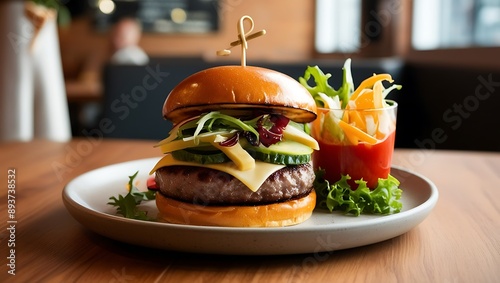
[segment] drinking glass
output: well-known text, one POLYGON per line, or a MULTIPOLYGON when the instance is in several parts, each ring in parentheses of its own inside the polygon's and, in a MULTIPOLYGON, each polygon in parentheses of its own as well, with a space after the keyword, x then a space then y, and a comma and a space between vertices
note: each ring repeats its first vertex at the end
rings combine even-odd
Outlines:
POLYGON ((355 180, 363 179, 369 188, 374 189, 377 185, 379 178, 387 178, 390 172, 395 139, 397 108, 397 103, 391 100, 385 100, 384 108, 366 109, 334 109, 318 108, 318 118, 311 123, 311 135, 319 142, 320 150, 313 153, 313 165, 316 170, 321 169, 325 171, 325 179, 332 183, 340 180, 341 175, 348 175, 352 178, 348 181, 353 189, 357 188, 355 180))

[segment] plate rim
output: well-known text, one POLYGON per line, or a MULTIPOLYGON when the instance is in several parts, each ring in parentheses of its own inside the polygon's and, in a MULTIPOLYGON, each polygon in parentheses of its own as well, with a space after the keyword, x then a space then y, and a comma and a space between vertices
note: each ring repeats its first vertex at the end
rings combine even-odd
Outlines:
MULTIPOLYGON (((340 229, 357 229, 365 227, 371 227, 384 222, 391 221, 397 221, 416 214, 424 214, 421 220, 412 227, 413 228, 426 218, 437 203, 439 196, 439 192, 435 184, 429 179, 421 174, 409 169, 399 166, 391 166, 391 170, 394 169, 414 176, 421 179, 429 185, 430 192, 428 197, 416 206, 410 209, 395 214, 385 215, 360 221, 347 222, 326 224, 311 226, 299 226, 299 225, 284 227, 231 227, 201 226, 148 221, 125 218, 118 215, 113 215, 106 212, 100 211, 90 206, 87 203, 83 204, 71 196, 77 192, 71 191, 73 185, 87 176, 91 174, 95 174, 98 170, 109 170, 114 167, 120 167, 144 162, 145 163, 158 161, 158 157, 139 159, 116 163, 93 169, 79 175, 69 181, 64 187, 62 193, 62 199, 66 208, 74 218, 84 226, 97 233, 102 234, 84 224, 80 220, 75 214, 79 211, 89 217, 98 218, 102 221, 112 221, 124 225, 142 226, 145 225, 150 226, 150 228, 159 229, 196 232, 208 232, 221 234, 228 233, 238 234, 241 233, 251 233, 256 235, 280 232, 293 233, 316 233, 334 232, 340 229)), ((315 210, 313 213, 322 213, 315 210)), ((325 210, 324 213, 330 213, 325 210)))

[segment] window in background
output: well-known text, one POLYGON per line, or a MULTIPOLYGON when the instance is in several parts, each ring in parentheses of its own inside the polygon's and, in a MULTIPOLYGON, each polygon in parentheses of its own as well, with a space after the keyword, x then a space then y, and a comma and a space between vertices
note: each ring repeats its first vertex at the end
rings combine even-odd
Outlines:
POLYGON ((141 22, 144 32, 159 33, 201 33, 214 32, 219 29, 219 20, 218 15, 220 4, 218 0, 134 0, 88 0, 93 10, 94 24, 97 30, 104 31, 108 29, 112 24, 122 17, 137 17, 141 22))
POLYGON ((318 53, 349 53, 358 51, 361 43, 361 0, 316 0, 315 47, 318 53))
POLYGON ((484 46, 500 46, 500 0, 413 0, 412 45, 414 49, 423 50, 451 48, 458 48, 484 46))

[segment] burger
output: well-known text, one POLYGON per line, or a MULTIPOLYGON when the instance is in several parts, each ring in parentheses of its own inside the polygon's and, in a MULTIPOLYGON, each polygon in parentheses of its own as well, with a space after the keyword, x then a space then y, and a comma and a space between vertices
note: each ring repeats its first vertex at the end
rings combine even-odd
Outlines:
POLYGON ((316 196, 313 186, 315 176, 311 162, 311 153, 319 148, 317 141, 305 132, 305 125, 316 118, 316 104, 310 93, 294 79, 280 72, 255 66, 220 66, 203 70, 188 77, 181 82, 170 92, 163 106, 163 116, 174 124, 167 138, 155 145, 165 154, 151 171, 155 176, 157 191, 156 203, 161 221, 180 224, 234 227, 274 227, 294 225, 309 219, 316 204, 316 196))

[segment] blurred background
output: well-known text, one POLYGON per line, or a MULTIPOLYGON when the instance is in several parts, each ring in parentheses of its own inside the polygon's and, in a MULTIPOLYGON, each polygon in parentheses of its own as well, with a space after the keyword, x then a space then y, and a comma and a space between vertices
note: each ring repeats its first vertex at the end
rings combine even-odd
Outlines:
POLYGON ((267 35, 249 42, 250 47, 247 53, 247 64, 272 68, 297 78, 303 74, 307 65, 318 65, 326 72, 332 73, 331 85, 340 86, 341 69, 345 59, 352 58, 352 69, 355 85, 374 73, 388 72, 403 89, 390 95, 399 105, 396 146, 403 148, 427 148, 500 151, 500 119, 497 115, 500 104, 500 0, 272 0, 84 0, 53 0, 55 9, 59 11, 57 31, 61 66, 73 137, 163 139, 171 126, 161 118, 162 104, 171 89, 184 78, 197 71, 216 65, 239 64, 240 52, 236 47, 229 57, 217 57, 215 51, 227 48, 229 43, 237 39, 236 22, 244 15, 250 15, 255 21, 255 30, 266 29, 267 35), (133 52, 135 60, 115 63, 114 55, 120 47, 117 38, 118 28, 123 19, 131 19, 140 29, 129 27, 128 34, 138 34, 133 52))

